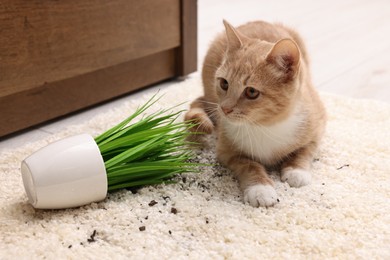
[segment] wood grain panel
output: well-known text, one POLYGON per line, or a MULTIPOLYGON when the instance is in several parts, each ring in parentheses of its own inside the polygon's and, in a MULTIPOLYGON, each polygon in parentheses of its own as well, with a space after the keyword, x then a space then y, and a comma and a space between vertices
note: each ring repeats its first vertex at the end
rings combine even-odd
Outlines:
POLYGON ((181 45, 179 49, 178 58, 178 75, 183 76, 188 74, 197 70, 197 0, 181 0, 181 45))
POLYGON ((49 83, 73 77, 141 57, 180 46, 180 0, 145 0, 139 1, 117 0, 113 1, 101 0, 71 0, 63 1, 41 0, 2 0, 0 4, 0 97, 37 87, 45 83, 49 83))
POLYGON ((44 84, 39 87, 4 97, 0 97, 0 117, 3 123, 0 124, 0 137, 16 131, 60 116, 125 93, 160 81, 175 76, 176 72, 176 49, 172 49, 124 63, 61 81, 44 84))
POLYGON ((42 0, 5 0, 0 2, 0 118, 7 123, 0 124, 0 137, 14 132, 78 110, 175 76, 180 76, 196 71, 197 0, 88 0, 80 1, 72 0, 64 1, 42 0))

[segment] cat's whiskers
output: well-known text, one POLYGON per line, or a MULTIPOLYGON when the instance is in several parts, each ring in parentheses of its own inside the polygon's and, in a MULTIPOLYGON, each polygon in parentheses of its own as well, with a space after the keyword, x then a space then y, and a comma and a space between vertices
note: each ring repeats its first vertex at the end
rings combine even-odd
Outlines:
POLYGON ((201 103, 208 104, 215 106, 218 106, 218 103, 214 102, 207 101, 203 100, 200 100, 201 103))
MULTIPOLYGON (((246 138, 249 138, 250 148, 250 156, 252 160, 255 160, 254 155, 254 150, 252 137, 254 137, 253 129, 252 128, 248 126, 247 121, 248 123, 248 118, 243 114, 236 114, 234 119, 238 121, 239 130, 241 133, 241 140, 243 140, 245 138, 244 133, 244 126, 246 131, 246 138)), ((240 152, 240 156, 244 148, 244 144, 242 141, 240 144, 241 147, 240 152)), ((237 134, 236 138, 237 140, 237 136, 238 136, 237 134)), ((236 140, 235 140, 236 142, 238 141, 236 140)))
MULTIPOLYGON (((214 123, 212 119, 215 118, 217 118, 219 112, 218 111, 218 104, 213 102, 203 101, 205 100, 199 100, 200 102, 205 104, 212 105, 212 106, 204 106, 203 109, 205 113, 206 111, 207 116, 212 122, 213 125, 214 123), (213 105, 215 107, 212 107, 213 105)), ((198 123, 195 129, 195 132, 201 133, 203 131, 198 131, 201 129, 206 125, 206 122, 201 120, 198 120, 198 123)))
MULTIPOLYGON (((233 146, 235 146, 239 147, 239 143, 238 142, 240 134, 241 136, 242 128, 242 124, 239 124, 238 130, 237 130, 235 135, 232 141, 233 146)), ((228 132, 228 130, 222 127, 221 128, 220 132, 221 130, 226 136, 228 132)), ((242 144, 241 143, 241 148, 239 150, 243 149, 242 148, 242 144)), ((227 118, 225 118, 225 120, 230 120, 227 118)))
MULTIPOLYGON (((243 128, 242 126, 244 125, 240 123, 239 126, 239 130, 241 134, 241 141, 244 137, 244 134, 242 130, 243 128)), ((241 142, 241 146, 239 155, 241 158, 242 153, 244 150, 244 144, 245 143, 241 142)))
POLYGON ((208 114, 212 113, 216 113, 218 110, 219 104, 214 102, 204 101, 206 100, 200 100, 201 103, 205 104, 204 108, 203 108, 206 113, 208 114), (210 105, 212 106, 207 106, 210 105))
POLYGON ((219 113, 218 108, 208 108, 206 109, 205 110, 205 111, 210 119, 212 120, 210 121, 216 121, 219 116, 220 111, 219 113))
MULTIPOLYGON (((233 120, 238 127, 238 128, 234 137, 232 141, 231 139, 233 146, 240 148, 238 150, 239 154, 238 155, 240 158, 244 152, 245 148, 245 144, 243 142, 239 142, 239 140, 242 140, 246 137, 245 134, 248 134, 248 130, 243 128, 245 127, 243 126, 247 127, 245 123, 245 117, 240 114, 235 114, 234 117, 234 119, 226 117, 225 120, 232 122, 233 120)), ((223 132, 227 134, 228 132, 228 130, 227 129, 223 129, 223 132)), ((252 153, 252 158, 253 156, 253 151, 252 153)))
POLYGON ((202 128, 203 124, 204 123, 199 123, 195 129, 195 131, 193 132, 198 133, 203 133, 200 131, 198 131, 202 128))
POLYGON ((254 156, 254 152, 252 138, 254 135, 252 130, 249 126, 248 128, 248 124, 242 124, 245 125, 246 131, 247 131, 247 135, 249 139, 250 147, 251 154, 250 155, 252 160, 255 160, 254 156))
MULTIPOLYGON (((265 137, 272 140, 276 143, 284 145, 286 143, 280 140, 282 138, 269 131, 266 126, 262 125, 247 117, 239 114, 235 116, 234 120, 225 118, 231 122, 235 122, 236 127, 236 133, 233 139, 230 140, 237 149, 240 158, 246 149, 248 151, 244 156, 250 158, 254 161, 258 160, 255 155, 255 149, 262 147, 254 147, 253 144, 257 142, 252 138, 263 138, 265 137), (252 126, 259 127, 260 131, 264 136, 256 136, 255 130, 252 126), (249 139, 249 142, 243 142, 239 140, 249 139), (249 152, 247 149, 249 148, 249 152)), ((276 153, 273 156, 279 160, 285 159, 284 155, 276 153)), ((225 135, 228 133, 228 129, 220 129, 225 135)))
POLYGON ((248 122, 254 126, 256 126, 262 133, 263 134, 267 137, 279 144, 284 144, 284 142, 280 140, 283 140, 283 137, 276 135, 270 131, 267 127, 261 124, 260 124, 249 118, 247 118, 248 122))

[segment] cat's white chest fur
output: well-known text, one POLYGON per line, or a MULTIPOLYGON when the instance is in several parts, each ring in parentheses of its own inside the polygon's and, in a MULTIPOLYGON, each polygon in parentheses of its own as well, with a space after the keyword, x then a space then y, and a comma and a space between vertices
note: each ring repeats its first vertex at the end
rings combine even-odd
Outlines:
POLYGON ((300 113, 296 108, 292 114, 286 119, 273 125, 267 126, 256 125, 248 122, 235 123, 225 119, 221 121, 227 137, 237 149, 243 152, 248 156, 258 160, 263 163, 268 164, 273 164, 283 156, 285 156, 284 151, 289 150, 288 148, 295 145, 297 141, 300 129, 302 129, 302 124, 304 120, 304 114, 300 113))

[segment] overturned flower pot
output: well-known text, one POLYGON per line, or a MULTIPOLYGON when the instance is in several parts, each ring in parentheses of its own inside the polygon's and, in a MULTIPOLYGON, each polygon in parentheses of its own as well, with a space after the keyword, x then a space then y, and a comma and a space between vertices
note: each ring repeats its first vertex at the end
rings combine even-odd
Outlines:
POLYGON ((21 168, 23 182, 29 202, 36 208, 45 209, 56 209, 76 207, 103 200, 109 191, 140 186, 172 182, 172 177, 183 172, 197 172, 197 164, 188 162, 193 153, 187 148, 189 143, 185 140, 188 135, 188 129, 195 126, 188 122, 175 122, 181 112, 173 113, 167 113, 168 110, 159 111, 143 118, 134 124, 129 124, 132 120, 141 114, 158 100, 152 98, 128 118, 99 136, 95 138, 87 134, 83 134, 69 137, 50 144, 42 148, 22 161, 21 168))
POLYGON ((39 150, 22 161, 21 169, 24 186, 30 203, 36 208, 64 208, 75 207, 94 202, 103 200, 106 196, 108 188, 107 183, 107 177, 104 162, 99 149, 93 137, 87 134, 83 134, 63 139, 53 143, 39 150))

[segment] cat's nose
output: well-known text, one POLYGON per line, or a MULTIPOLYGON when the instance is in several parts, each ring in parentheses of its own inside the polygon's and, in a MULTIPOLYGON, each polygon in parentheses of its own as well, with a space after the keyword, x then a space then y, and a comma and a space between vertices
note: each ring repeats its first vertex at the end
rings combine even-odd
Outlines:
POLYGON ((221 107, 221 108, 225 115, 231 114, 230 113, 234 110, 231 108, 225 107, 221 107))

